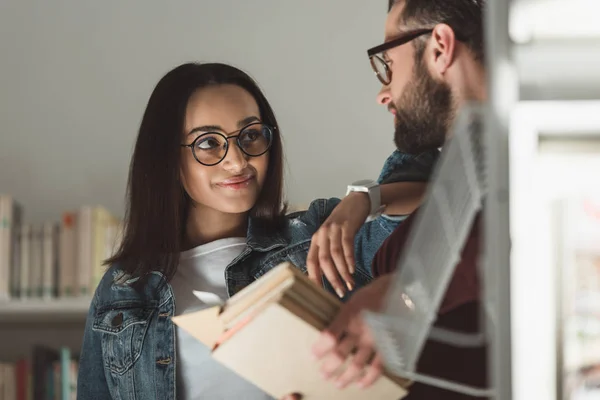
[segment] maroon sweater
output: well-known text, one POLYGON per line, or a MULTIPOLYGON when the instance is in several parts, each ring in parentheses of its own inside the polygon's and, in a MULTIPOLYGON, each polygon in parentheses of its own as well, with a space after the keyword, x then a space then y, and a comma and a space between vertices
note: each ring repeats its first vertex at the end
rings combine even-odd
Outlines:
MULTIPOLYGON (((460 259, 439 310, 435 326, 465 333, 479 333, 480 303, 480 285, 477 263, 480 251, 481 219, 479 214, 475 220, 462 252, 460 259)), ((417 365, 417 372, 482 388, 487 387, 487 346, 475 347, 456 347, 429 340, 425 344, 417 365)), ((416 213, 412 213, 384 242, 375 256, 373 263, 373 273, 375 277, 393 272, 410 232, 416 213)), ((454 400, 476 399, 474 397, 440 389, 415 382, 411 387, 405 400, 423 400, 427 399, 454 400)))

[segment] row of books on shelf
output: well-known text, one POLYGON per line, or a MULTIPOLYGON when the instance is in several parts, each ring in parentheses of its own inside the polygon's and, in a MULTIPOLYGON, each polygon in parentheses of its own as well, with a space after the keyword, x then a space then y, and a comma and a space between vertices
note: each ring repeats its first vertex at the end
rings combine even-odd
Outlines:
POLYGON ((76 395, 78 364, 78 356, 71 354, 69 347, 63 347, 56 349, 36 344, 33 348, 30 357, 24 357, 15 362, 0 362, 0 399, 9 400, 76 400, 76 395))
POLYGON ((22 205, 9 195, 0 195, 0 300, 38 298, 50 299, 58 297, 91 296, 106 269, 102 262, 113 255, 119 244, 122 230, 122 222, 102 206, 82 206, 78 210, 64 212, 60 217, 60 221, 50 221, 39 224, 33 224, 26 222, 22 205))

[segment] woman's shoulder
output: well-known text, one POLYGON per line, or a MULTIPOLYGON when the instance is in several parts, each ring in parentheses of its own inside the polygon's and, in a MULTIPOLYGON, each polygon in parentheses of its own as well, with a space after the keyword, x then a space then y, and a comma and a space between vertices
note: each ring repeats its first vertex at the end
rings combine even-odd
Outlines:
POLYGON ((168 285, 159 285, 164 279, 160 273, 151 273, 147 278, 140 282, 140 278, 127 273, 121 265, 117 264, 112 264, 107 269, 95 290, 93 301, 97 308, 112 307, 116 303, 126 304, 143 303, 150 301, 154 301, 163 296, 169 290, 156 290, 168 285))

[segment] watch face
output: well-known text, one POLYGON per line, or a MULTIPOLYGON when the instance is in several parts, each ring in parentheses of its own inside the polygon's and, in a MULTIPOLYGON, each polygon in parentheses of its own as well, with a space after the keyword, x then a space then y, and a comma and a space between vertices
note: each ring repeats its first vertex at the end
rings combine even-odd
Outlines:
POLYGON ((363 180, 357 181, 353 183, 352 182, 352 186, 364 186, 368 187, 375 186, 377 183, 375 181, 367 179, 363 180))

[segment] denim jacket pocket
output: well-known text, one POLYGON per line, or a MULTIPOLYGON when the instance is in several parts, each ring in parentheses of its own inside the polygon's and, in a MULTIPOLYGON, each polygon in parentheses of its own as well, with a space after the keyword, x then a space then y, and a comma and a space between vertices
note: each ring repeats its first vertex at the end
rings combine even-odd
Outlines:
POLYGON ((288 261, 295 265, 300 270, 304 273, 307 274, 306 261, 307 255, 311 242, 310 240, 306 240, 299 243, 293 244, 271 254, 262 262, 254 275, 255 280, 259 278, 283 262, 288 261))
POLYGON ((102 333, 101 343, 106 367, 113 373, 121 375, 128 371, 134 364, 140 356, 143 344, 155 307, 149 307, 148 304, 134 303, 135 304, 127 303, 123 304, 113 305, 109 308, 99 309, 95 317, 93 325, 93 330, 102 333))

